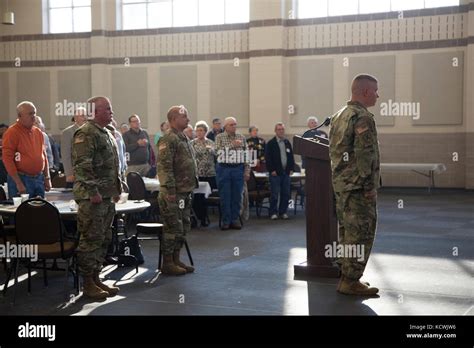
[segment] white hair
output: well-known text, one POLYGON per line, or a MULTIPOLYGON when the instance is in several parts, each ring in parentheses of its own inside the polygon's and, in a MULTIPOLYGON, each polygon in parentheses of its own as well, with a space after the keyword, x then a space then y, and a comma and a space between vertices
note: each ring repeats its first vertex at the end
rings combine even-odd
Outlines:
POLYGON ((224 129, 230 122, 234 122, 238 123, 237 122, 236 118, 232 117, 228 117, 224 119, 224 129))
POLYGON ((36 109, 35 105, 32 102, 28 101, 23 101, 19 103, 16 108, 17 113, 19 114, 21 113, 21 109, 26 105, 28 105, 35 109, 36 109))
POLYGON ((195 126, 194 130, 197 130, 197 128, 205 128, 203 129, 207 132, 209 129, 209 128, 208 124, 204 121, 198 121, 195 126))
POLYGON ((314 116, 310 116, 309 118, 308 116, 307 123, 309 123, 310 121, 314 121, 319 124, 318 118, 314 116))

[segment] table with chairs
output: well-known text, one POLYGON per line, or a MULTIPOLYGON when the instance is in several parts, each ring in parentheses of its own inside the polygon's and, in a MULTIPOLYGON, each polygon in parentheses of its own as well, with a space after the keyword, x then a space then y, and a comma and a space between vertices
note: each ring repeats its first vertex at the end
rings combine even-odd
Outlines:
MULTIPOLYGON (((301 168, 298 164, 295 164, 295 170, 290 177, 291 181, 291 192, 295 192, 294 197, 293 204, 294 214, 296 215, 298 206, 304 209, 305 200, 305 196, 304 185, 306 176, 305 174, 305 170, 301 168)), ((256 180, 257 184, 263 192, 266 187, 269 180, 270 173, 266 172, 253 172, 256 180)))
MULTIPOLYGON (((18 206, 6 204, 5 199, 0 206, 0 215, 13 219, 14 223, 13 233, 7 234, 2 223, 1 228, 0 243, 18 246, 37 246, 37 261, 41 261, 42 266, 34 268, 43 269, 43 280, 46 287, 48 283, 47 270, 65 270, 65 291, 67 287, 69 274, 72 273, 74 278, 74 288, 79 292, 79 284, 75 251, 78 245, 79 237, 76 233, 70 233, 65 227, 65 222, 75 218, 77 214, 77 205, 73 199, 71 190, 65 189, 53 189, 46 194, 46 199, 38 198, 32 198, 23 202, 18 206), (61 260, 65 262, 65 267, 61 269, 57 267, 56 260, 61 260), (49 269, 46 264, 47 260, 53 260, 53 265, 49 269)), ((12 274, 14 278, 14 292, 13 299, 15 299, 15 292, 18 276, 18 270, 21 260, 25 259, 28 272, 28 292, 31 292, 31 278, 32 260, 19 257, 9 257, 12 261, 11 265, 7 272, 7 277, 3 289, 4 294, 6 293, 12 274)), ((143 211, 151 205, 144 201, 130 201, 116 203, 116 214, 120 215, 143 211)), ((7 260, 3 260, 5 269, 7 260)))

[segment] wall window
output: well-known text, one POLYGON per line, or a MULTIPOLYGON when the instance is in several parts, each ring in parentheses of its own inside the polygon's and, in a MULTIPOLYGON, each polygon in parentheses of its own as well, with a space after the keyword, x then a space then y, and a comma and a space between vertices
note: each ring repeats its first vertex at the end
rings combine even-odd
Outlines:
POLYGON ((211 25, 235 23, 244 23, 249 21, 249 0, 122 0, 122 29, 126 30, 133 29, 158 28, 167 27, 179 27, 205 25, 211 25))
POLYGON ((91 31, 91 0, 48 0, 48 14, 49 32, 53 33, 88 32, 91 31))
POLYGON ((311 18, 357 14, 361 14, 407 10, 428 8, 450 6, 459 6, 459 0, 296 0, 297 8, 297 18, 311 18))

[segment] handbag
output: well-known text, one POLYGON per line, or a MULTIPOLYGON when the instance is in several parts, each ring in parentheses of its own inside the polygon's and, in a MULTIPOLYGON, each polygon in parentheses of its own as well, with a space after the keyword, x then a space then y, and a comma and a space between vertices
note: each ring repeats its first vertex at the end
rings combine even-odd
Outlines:
POLYGON ((123 259, 124 263, 129 263, 125 260, 130 259, 134 260, 130 256, 134 257, 136 263, 140 265, 144 263, 144 258, 140 244, 136 235, 130 236, 132 237, 122 239, 119 243, 118 253, 119 259, 123 259), (126 258, 122 258, 123 255, 126 258))

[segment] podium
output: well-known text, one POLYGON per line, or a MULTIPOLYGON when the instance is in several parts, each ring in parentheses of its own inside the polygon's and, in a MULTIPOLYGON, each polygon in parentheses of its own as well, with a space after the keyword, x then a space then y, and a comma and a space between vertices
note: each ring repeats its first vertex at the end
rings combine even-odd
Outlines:
POLYGON ((330 258, 325 257, 325 245, 331 245, 338 240, 337 221, 332 183, 329 153, 329 141, 325 138, 315 136, 315 140, 302 138, 301 136, 294 136, 293 141, 294 153, 300 155, 305 158, 305 165, 306 177, 305 182, 306 204, 306 229, 307 261, 294 266, 295 278, 304 279, 310 277, 322 277, 335 278, 340 276, 340 272, 338 267, 334 265, 330 258))

